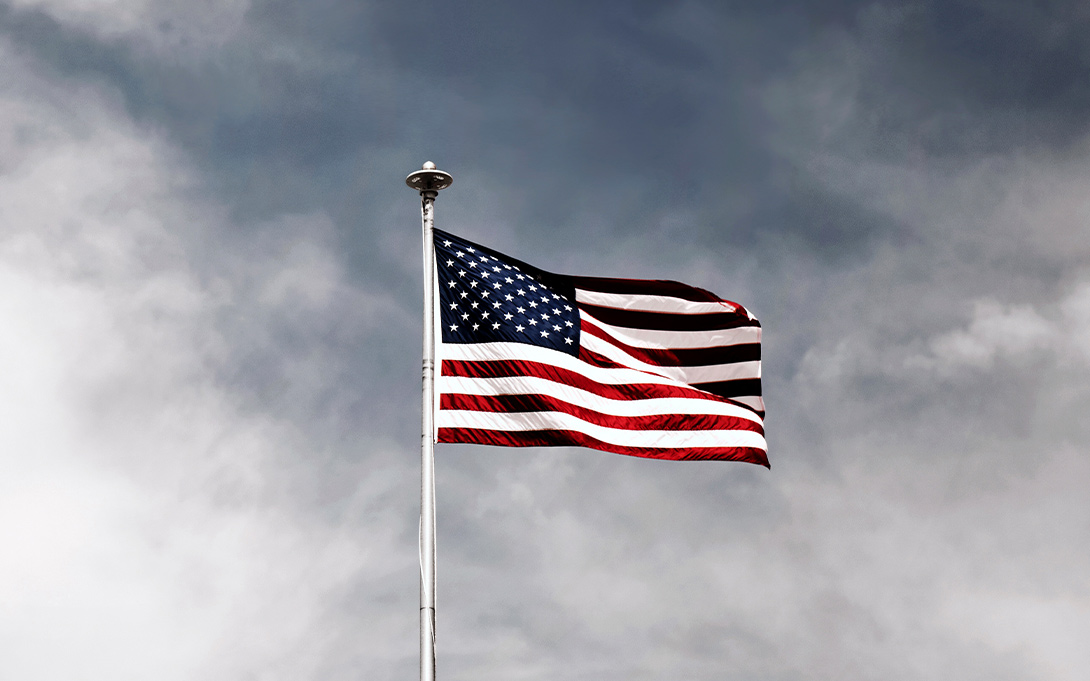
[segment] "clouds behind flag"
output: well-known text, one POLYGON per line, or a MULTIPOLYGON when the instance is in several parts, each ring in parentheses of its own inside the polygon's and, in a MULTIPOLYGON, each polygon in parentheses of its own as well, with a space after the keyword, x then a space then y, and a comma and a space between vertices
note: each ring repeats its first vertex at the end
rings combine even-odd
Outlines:
POLYGON ((441 230, 435 230, 440 370, 439 378, 438 441, 514 446, 580 446, 646 458, 736 460, 768 465, 760 381, 760 324, 744 307, 698 288, 671 281, 613 279, 556 275, 441 230))

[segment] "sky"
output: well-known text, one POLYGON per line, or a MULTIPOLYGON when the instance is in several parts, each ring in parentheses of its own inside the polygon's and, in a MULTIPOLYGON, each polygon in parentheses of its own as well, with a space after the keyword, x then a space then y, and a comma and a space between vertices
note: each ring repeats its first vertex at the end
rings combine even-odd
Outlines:
POLYGON ((417 2, 241 0, 0 0, 0 581, 0 678, 24 681, 285 681, 413 678, 417 673, 421 285, 419 199, 403 179, 429 159, 455 178, 436 203, 436 226, 556 273, 682 280, 743 304, 761 320, 770 469, 741 463, 652 461, 585 450, 437 446, 439 679, 462 680, 1081 681, 1090 662, 1090 158, 1090 11, 1084 3, 959 0, 908 2, 417 2))

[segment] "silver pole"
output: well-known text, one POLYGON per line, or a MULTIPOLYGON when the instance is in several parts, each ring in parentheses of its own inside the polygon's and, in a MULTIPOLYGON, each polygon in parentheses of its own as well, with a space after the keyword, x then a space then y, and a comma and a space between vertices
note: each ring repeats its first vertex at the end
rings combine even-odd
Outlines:
POLYGON ((420 681, 435 681, 435 607, 436 571, 434 454, 435 434, 434 414, 435 406, 435 293, 436 279, 433 236, 433 220, 434 202, 440 190, 450 186, 452 178, 449 174, 439 170, 429 161, 419 170, 406 177, 406 185, 420 192, 421 200, 423 239, 424 307, 422 381, 421 493, 421 508, 419 537, 420 571, 420 681))

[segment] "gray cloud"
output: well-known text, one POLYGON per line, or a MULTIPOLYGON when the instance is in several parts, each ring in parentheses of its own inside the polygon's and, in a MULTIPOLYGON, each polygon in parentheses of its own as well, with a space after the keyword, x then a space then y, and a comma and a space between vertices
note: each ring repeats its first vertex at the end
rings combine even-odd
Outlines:
POLYGON ((416 670, 416 532, 419 310, 418 203, 401 178, 428 157, 456 175, 437 207, 441 226, 550 269, 588 274, 677 278, 740 300, 763 320, 772 469, 711 463, 673 464, 580 451, 439 447, 439 671, 442 678, 1053 679, 1081 679, 1088 625, 1085 419, 1090 373, 1087 224, 1083 14, 1073 2, 1025 8, 1015 3, 778 3, 757 9, 710 3, 516 6, 235 3, 188 7, 150 1, 91 6, 57 0, 0 5, 4 89, 0 101, 0 296, 8 320, 0 341, 0 397, 6 417, 0 440, 3 631, 12 644, 0 670, 17 678, 403 678, 416 670))

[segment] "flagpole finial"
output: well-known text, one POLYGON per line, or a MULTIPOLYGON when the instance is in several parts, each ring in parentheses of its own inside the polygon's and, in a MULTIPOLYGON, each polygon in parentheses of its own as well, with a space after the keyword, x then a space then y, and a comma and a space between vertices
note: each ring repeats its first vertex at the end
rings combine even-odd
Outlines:
POLYGON ((405 181, 407 186, 418 191, 427 198, 436 198, 438 191, 449 187, 453 181, 452 175, 437 169, 433 162, 428 161, 423 164, 422 169, 409 174, 405 181))

